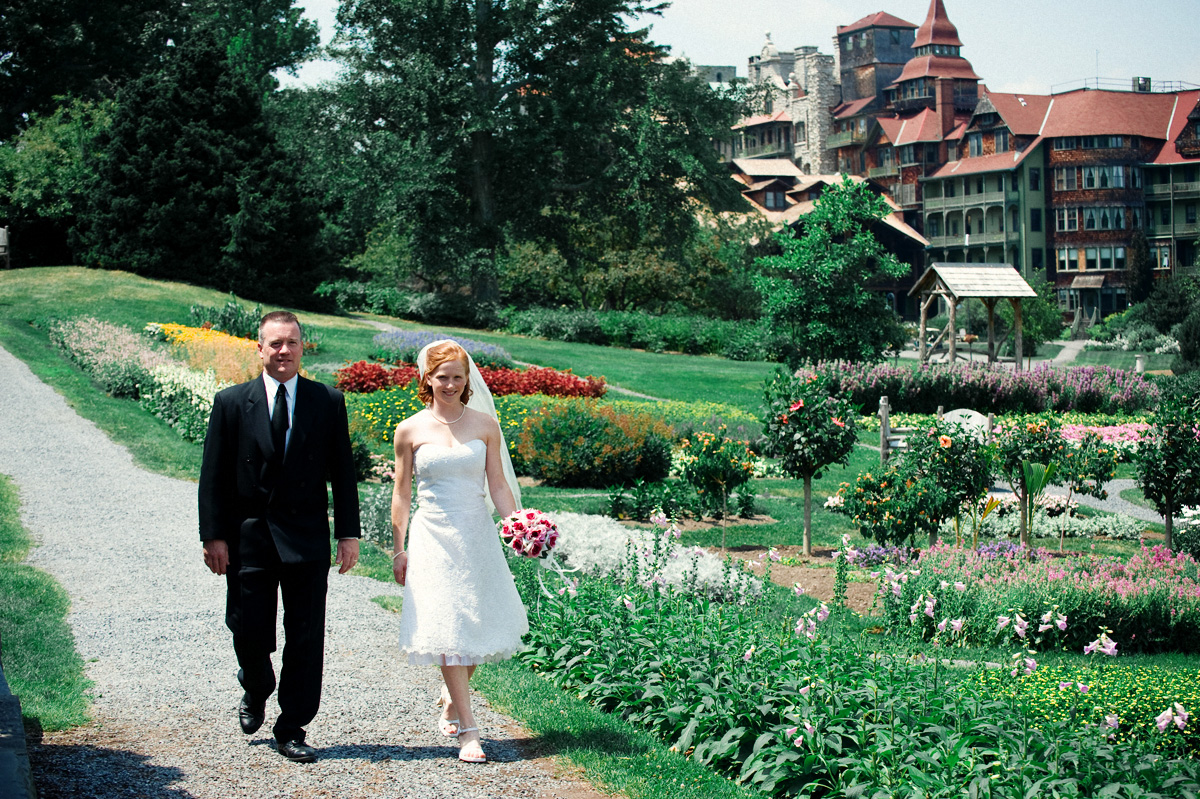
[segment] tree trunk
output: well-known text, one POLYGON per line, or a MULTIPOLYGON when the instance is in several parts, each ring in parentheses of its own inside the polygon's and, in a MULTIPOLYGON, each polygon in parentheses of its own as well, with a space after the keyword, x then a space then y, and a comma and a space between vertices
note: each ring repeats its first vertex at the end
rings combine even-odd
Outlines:
POLYGON ((1164 528, 1165 532, 1164 539, 1164 544, 1166 548, 1173 551, 1172 533, 1173 527, 1173 514, 1169 512, 1164 516, 1164 528))
POLYGON ((812 475, 805 475, 803 479, 804 491, 804 500, 803 517, 804 521, 803 536, 803 556, 811 558, 812 554, 811 531, 811 495, 812 475))
POLYGON ((1019 524, 1020 542, 1022 546, 1028 547, 1029 515, 1030 517, 1029 498, 1028 493, 1019 497, 1020 501, 1019 503, 1020 509, 1019 524))

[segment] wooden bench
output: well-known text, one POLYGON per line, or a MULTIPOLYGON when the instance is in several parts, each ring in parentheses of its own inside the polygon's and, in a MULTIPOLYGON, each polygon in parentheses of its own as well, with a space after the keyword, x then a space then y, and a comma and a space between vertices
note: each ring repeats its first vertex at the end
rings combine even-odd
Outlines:
MULTIPOLYGON (((880 441, 881 463, 886 464, 892 452, 905 450, 908 446, 906 440, 907 435, 915 430, 910 427, 893 428, 890 424, 890 408, 888 396, 881 396, 878 414, 880 418, 880 441)), ((957 409, 943 414, 943 406, 938 406, 937 419, 961 425, 968 430, 975 431, 982 441, 990 441, 994 427, 994 415, 990 413, 985 417, 977 412, 967 409, 957 409)))

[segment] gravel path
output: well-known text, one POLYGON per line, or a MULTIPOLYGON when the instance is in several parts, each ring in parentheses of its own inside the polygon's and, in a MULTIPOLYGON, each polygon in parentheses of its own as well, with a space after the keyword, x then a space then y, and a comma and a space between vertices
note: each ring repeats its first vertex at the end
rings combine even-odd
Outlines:
POLYGON ((243 736, 236 721, 236 662, 223 620, 224 582, 204 568, 197 536, 196 484, 148 473, 5 350, 0 347, 0 472, 14 479, 22 499, 22 520, 37 541, 29 562, 51 573, 70 594, 72 606, 68 619, 94 688, 93 724, 29 742, 35 777, 42 799, 58 797, 408 797, 462 799, 481 797, 599 797, 590 787, 531 754, 528 735, 477 697, 485 747, 493 762, 481 767, 459 763, 455 746, 436 731, 434 705, 440 680, 436 669, 402 664, 396 652, 397 617, 370 601, 373 596, 399 594, 399 587, 361 577, 330 575, 323 707, 307 732, 320 757, 314 765, 289 764, 275 750, 269 730, 278 706, 268 702, 268 723, 253 736, 243 736))

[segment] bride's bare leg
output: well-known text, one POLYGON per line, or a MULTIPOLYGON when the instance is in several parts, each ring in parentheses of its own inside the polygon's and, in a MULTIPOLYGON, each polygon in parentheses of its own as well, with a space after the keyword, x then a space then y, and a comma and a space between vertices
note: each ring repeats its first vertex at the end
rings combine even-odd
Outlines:
MULTIPOLYGON (((469 691, 469 680, 477 667, 473 666, 442 666, 441 671, 450 699, 443 713, 454 713, 446 718, 459 718, 458 730, 466 730, 477 727, 471 706, 469 691)), ((483 756, 478 729, 459 734, 460 752, 470 758, 483 756)))

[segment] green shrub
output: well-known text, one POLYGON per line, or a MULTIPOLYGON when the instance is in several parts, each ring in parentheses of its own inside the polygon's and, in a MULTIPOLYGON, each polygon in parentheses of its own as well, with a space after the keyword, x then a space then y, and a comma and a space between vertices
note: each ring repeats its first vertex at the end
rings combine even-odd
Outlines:
POLYGON ((200 442, 204 440, 216 393, 231 384, 219 382, 212 370, 200 372, 179 364, 162 364, 151 369, 148 377, 142 385, 139 401, 142 408, 170 425, 186 440, 200 442))
MULTIPOLYGON (((759 339, 757 322, 731 321, 695 315, 656 315, 638 311, 602 311, 571 309, 533 308, 519 310, 511 308, 502 313, 505 332, 562 341, 642 349, 657 352, 672 351, 693 354, 724 354, 730 340, 740 338, 759 339)), ((758 352, 754 359, 763 360, 767 357, 758 352)))
POLYGON ((518 448, 523 463, 528 472, 552 485, 561 486, 604 488, 615 485, 629 485, 638 479, 657 481, 666 477, 670 467, 670 428, 649 414, 620 414, 611 408, 599 406, 592 400, 567 403, 545 404, 537 414, 526 419, 518 448))
POLYGON ((211 328, 239 338, 257 339, 260 321, 264 313, 262 306, 257 304, 251 309, 244 308, 233 294, 223 307, 194 304, 189 310, 189 317, 193 326, 201 327, 208 323, 211 328))

